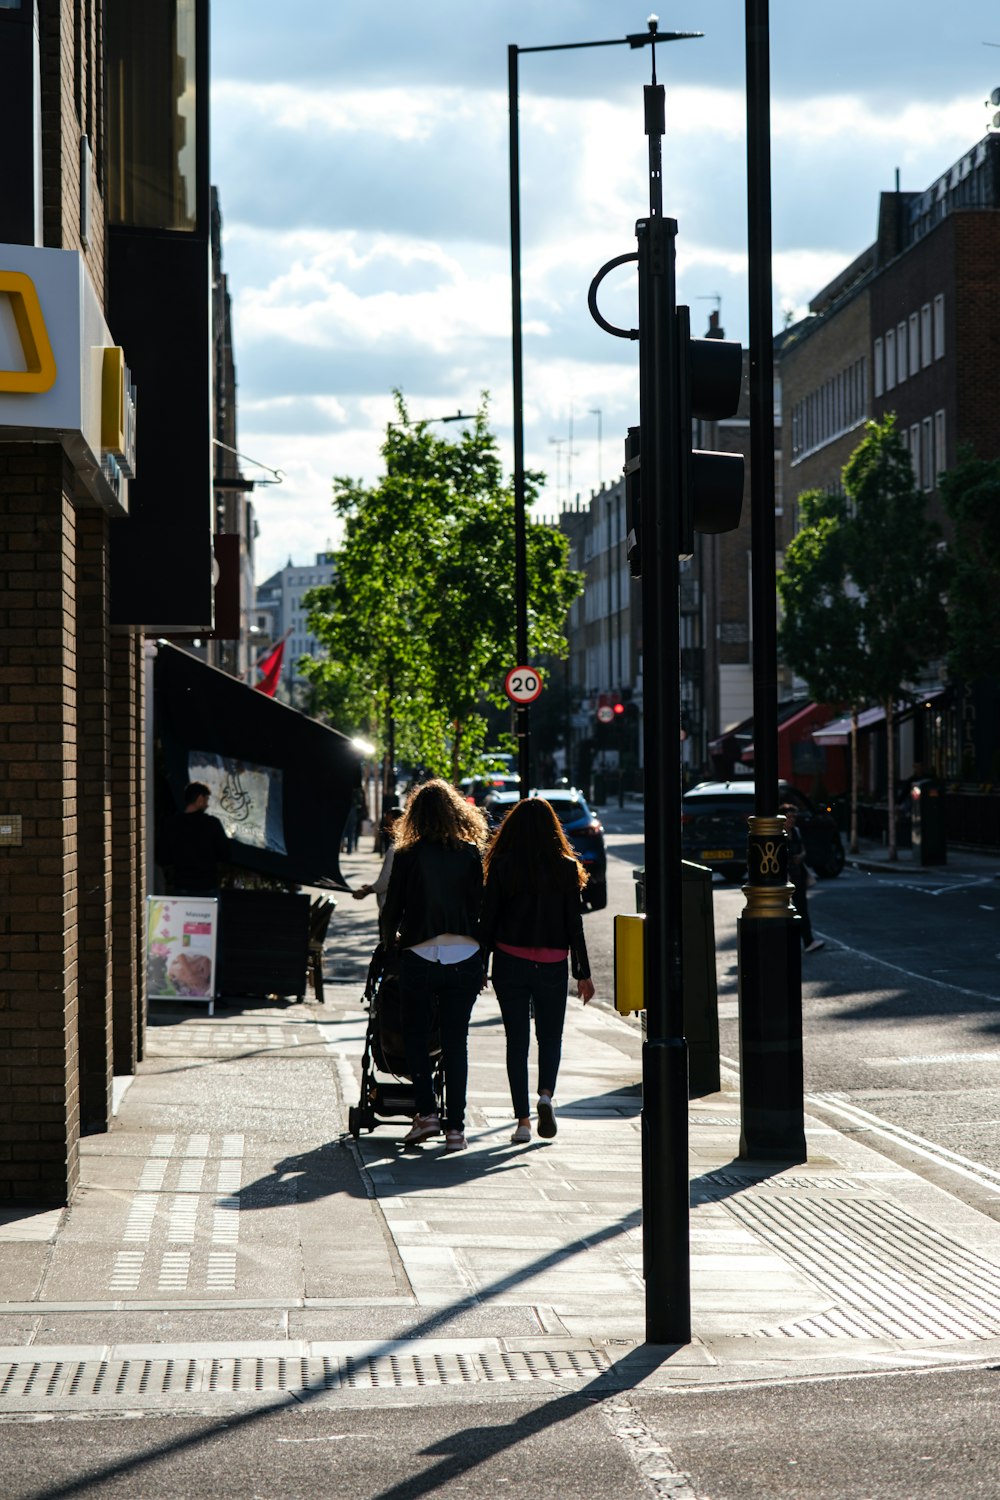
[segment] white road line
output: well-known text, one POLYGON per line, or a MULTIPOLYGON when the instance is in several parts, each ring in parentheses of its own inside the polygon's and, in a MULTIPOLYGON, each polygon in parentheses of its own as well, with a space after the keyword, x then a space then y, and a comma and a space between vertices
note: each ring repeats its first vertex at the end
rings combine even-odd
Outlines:
POLYGON ((806 1101, 840 1116, 852 1124, 863 1126, 872 1133, 905 1145, 916 1153, 944 1168, 975 1182, 984 1189, 1000 1195, 1000 1172, 925 1139, 901 1127, 890 1124, 879 1117, 834 1095, 820 1094, 806 1095, 806 1101))
POLYGON ((111 1291, 135 1291, 138 1287, 145 1257, 145 1251, 120 1251, 116 1254, 109 1285, 111 1291))
POLYGON ((150 1193, 137 1193, 133 1198, 123 1236, 124 1241, 149 1241, 157 1203, 157 1195, 150 1193))
POLYGON ((914 972, 860 949, 854 948, 828 934, 816 933, 827 942, 835 945, 835 951, 839 950, 881 965, 908 978, 941 987, 962 995, 991 1003, 1000 1004, 1000 996, 961 987, 942 980, 932 978, 927 975, 914 972))

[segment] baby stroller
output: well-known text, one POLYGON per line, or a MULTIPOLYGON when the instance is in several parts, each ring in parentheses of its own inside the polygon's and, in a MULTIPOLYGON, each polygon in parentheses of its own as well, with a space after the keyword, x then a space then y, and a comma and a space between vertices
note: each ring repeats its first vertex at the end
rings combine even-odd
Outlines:
MULTIPOLYGON (((368 971, 363 1000, 369 1011, 362 1065, 360 1097, 357 1106, 349 1107, 348 1126, 350 1134, 357 1140, 363 1128, 373 1132, 379 1118, 412 1117, 416 1114, 415 1096, 409 1083, 402 1030, 401 1004, 397 968, 398 953, 388 952, 380 942, 374 951, 368 971), (380 1081, 375 1073, 391 1075, 393 1081, 380 1081)), ((439 1037, 436 1024, 432 1030, 430 1054, 433 1068, 432 1079, 439 1115, 444 1115, 444 1078, 439 1037)))

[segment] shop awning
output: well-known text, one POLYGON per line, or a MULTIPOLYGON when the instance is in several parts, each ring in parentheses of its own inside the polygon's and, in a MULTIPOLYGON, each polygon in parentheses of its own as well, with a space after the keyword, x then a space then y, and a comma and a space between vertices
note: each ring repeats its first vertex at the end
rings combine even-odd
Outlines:
POLYGON ((158 645, 154 671, 154 731, 162 757, 155 781, 165 800, 172 793, 173 808, 157 808, 158 817, 182 806, 184 788, 190 781, 204 781, 213 788, 210 811, 222 820, 230 842, 229 863, 294 884, 349 889, 339 869, 339 848, 353 793, 360 782, 360 760, 349 738, 258 692, 171 644, 158 645))
MULTIPOLYGON (((837 718, 821 728, 813 731, 812 739, 825 747, 850 744, 851 718, 849 714, 837 718)), ((896 705, 896 723, 908 718, 916 711, 930 704, 949 690, 945 686, 928 691, 917 700, 896 705)), ((871 729, 885 720, 884 707, 878 706, 862 710, 858 715, 858 733, 871 729)))
MULTIPOLYGON (((807 718, 818 716, 823 712, 813 700, 803 703, 799 700, 778 713, 777 728, 779 743, 783 737, 787 737, 794 729, 800 729, 807 718)), ((741 750, 741 759, 745 762, 754 763, 754 746, 752 741, 741 750)))

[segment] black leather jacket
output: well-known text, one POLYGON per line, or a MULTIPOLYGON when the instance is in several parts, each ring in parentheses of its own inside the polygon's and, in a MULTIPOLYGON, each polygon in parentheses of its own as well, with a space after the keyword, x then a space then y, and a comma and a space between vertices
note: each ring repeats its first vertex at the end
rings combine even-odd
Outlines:
POLYGON ((484 953, 490 953, 499 942, 518 947, 568 948, 570 954, 572 975, 577 979, 590 979, 589 961, 584 936, 576 862, 565 859, 555 878, 547 882, 536 892, 529 891, 510 878, 494 873, 486 884, 478 936, 484 953))
POLYGON ((382 941, 391 945, 399 935, 400 946, 407 949, 443 933, 475 937, 482 894, 482 855, 473 844, 463 844, 457 850, 432 842, 422 841, 396 852, 380 923, 382 941))

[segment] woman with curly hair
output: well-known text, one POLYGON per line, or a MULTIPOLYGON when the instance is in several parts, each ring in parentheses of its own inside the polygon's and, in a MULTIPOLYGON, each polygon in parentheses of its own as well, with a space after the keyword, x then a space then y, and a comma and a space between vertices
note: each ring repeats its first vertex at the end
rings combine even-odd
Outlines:
POLYGON ((432 780, 417 788, 396 828, 394 861, 380 921, 382 942, 400 947, 399 980, 405 1050, 416 1099, 416 1116, 403 1144, 415 1145, 440 1133, 441 1125, 434 1096, 429 1048, 434 1014, 437 1007, 445 1086, 446 1121, 445 1150, 458 1151, 467 1147, 464 1131, 468 1068, 468 1030, 472 1007, 483 983, 483 962, 476 931, 482 892, 482 851, 486 837, 485 817, 443 780, 432 780))
POLYGON ((553 1099, 558 1073, 567 999, 569 960, 579 997, 586 1005, 594 995, 583 929, 580 893, 588 877, 566 838, 554 809, 544 798, 531 797, 512 806, 485 856, 485 891, 479 939, 485 955, 493 954, 492 979, 505 1026, 507 1072, 517 1124, 510 1140, 517 1144, 531 1141, 528 1077, 531 1017, 533 1013, 538 1053, 537 1133, 547 1139, 557 1134, 553 1099))

